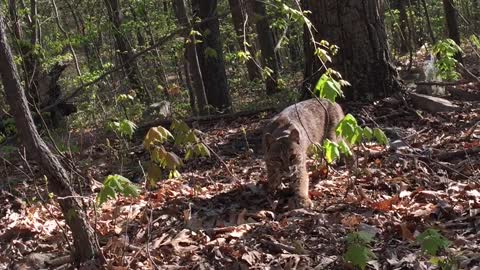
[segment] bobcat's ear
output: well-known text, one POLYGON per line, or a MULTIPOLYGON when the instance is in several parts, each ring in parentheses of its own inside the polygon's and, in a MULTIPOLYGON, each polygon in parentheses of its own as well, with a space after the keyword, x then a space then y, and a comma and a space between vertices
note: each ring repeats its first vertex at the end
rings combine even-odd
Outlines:
POLYGON ((267 150, 268 150, 273 143, 275 139, 272 135, 273 134, 267 133, 264 136, 265 145, 267 150))
POLYGON ((300 142, 300 138, 299 131, 297 129, 293 129, 290 134, 289 137, 289 139, 299 144, 300 142))

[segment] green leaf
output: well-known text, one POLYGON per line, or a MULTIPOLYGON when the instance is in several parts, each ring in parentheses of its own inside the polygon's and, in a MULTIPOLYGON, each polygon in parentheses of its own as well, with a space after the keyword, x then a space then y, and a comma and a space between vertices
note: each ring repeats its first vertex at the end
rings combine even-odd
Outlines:
POLYGON ((327 138, 324 142, 323 147, 325 150, 325 158, 327 161, 327 162, 331 164, 334 160, 338 159, 340 156, 339 148, 337 144, 333 142, 328 139, 327 138))
POLYGON ((149 149, 151 145, 156 143, 157 142, 161 143, 165 142, 169 138, 173 138, 173 136, 168 130, 161 126, 157 126, 159 127, 151 127, 144 139, 144 143, 143 144, 145 148, 145 149, 149 149))
POLYGON ((442 235, 436 230, 430 228, 425 231, 417 237, 416 241, 420 244, 423 251, 429 255, 433 256, 437 255, 438 251, 439 251, 446 248, 450 245, 450 242, 442 235))
POLYGON ((354 245, 349 245, 346 252, 344 256, 345 260, 350 263, 354 266, 360 267, 363 270, 371 259, 375 258, 375 254, 368 248, 364 246, 357 244, 352 244, 354 245))
POLYGON ((373 131, 372 129, 368 127, 364 127, 363 129, 362 136, 364 138, 368 141, 371 141, 373 138, 373 131))
POLYGON ((97 194, 96 203, 100 206, 104 203, 110 199, 117 199, 117 192, 125 196, 138 197, 139 192, 136 186, 131 183, 128 179, 120 175, 108 175, 104 181, 103 186, 99 193, 97 194))
POLYGON ((342 140, 338 143, 338 147, 341 153, 347 156, 351 156, 352 154, 351 150, 347 143, 343 140, 342 140))
POLYGON ((326 73, 320 77, 320 78, 316 85, 314 92, 318 97, 327 99, 331 101, 331 102, 335 102, 337 96, 343 96, 343 93, 341 89, 341 84, 326 73))
POLYGON ((358 143, 361 142, 362 136, 362 128, 358 126, 357 120, 350 114, 347 114, 339 123, 337 126, 336 130, 336 134, 339 136, 343 137, 349 144, 353 145, 358 143))
POLYGON ((373 135, 378 142, 383 145, 388 145, 389 143, 388 139, 384 132, 380 129, 378 128, 374 128, 373 131, 373 135))

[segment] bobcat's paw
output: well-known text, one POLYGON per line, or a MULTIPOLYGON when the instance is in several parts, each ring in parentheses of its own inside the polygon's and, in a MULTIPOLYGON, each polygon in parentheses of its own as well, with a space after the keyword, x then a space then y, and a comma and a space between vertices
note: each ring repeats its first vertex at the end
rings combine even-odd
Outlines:
POLYGON ((309 209, 313 208, 313 202, 307 197, 294 196, 290 201, 289 205, 291 209, 296 209, 300 208, 309 209))

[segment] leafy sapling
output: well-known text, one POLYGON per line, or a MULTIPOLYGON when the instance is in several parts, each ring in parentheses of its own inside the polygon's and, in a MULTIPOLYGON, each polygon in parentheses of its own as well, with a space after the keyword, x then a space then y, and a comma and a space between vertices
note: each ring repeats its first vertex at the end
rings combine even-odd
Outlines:
POLYGON ((455 69, 458 63, 457 59, 455 59, 456 54, 462 53, 461 48, 451 39, 444 39, 446 40, 441 40, 436 43, 432 48, 432 53, 438 57, 435 63, 435 67, 436 67, 438 71, 438 75, 444 80, 451 81, 459 79, 460 75, 455 69))
POLYGON ((418 244, 420 244, 421 249, 426 255, 430 257, 430 261, 433 265, 437 265, 441 270, 447 270, 458 269, 458 263, 454 257, 449 254, 445 257, 441 257, 437 256, 440 251, 447 249, 450 243, 439 231, 431 228, 430 228, 417 236, 416 240, 418 244))
POLYGON ((370 244, 374 242, 374 237, 370 234, 366 232, 358 231, 360 232, 353 232, 347 235, 347 247, 346 251, 344 255, 344 259, 354 267, 358 267, 363 270, 365 269, 368 262, 373 259, 377 257, 375 255, 371 250, 370 244))
POLYGON ((148 168, 147 177, 151 184, 155 184, 156 180, 161 178, 163 170, 167 169, 169 171, 168 178, 173 178, 181 176, 177 169, 183 165, 183 160, 173 152, 166 150, 163 144, 169 140, 173 140, 175 145, 184 149, 185 153, 184 160, 188 160, 194 157, 201 156, 210 156, 210 153, 207 147, 199 140, 195 134, 195 130, 189 128, 185 122, 177 120, 173 120, 171 127, 173 133, 161 126, 151 128, 145 137, 143 145, 150 155, 150 164, 148 168))
POLYGON ((136 186, 128 179, 120 175, 110 175, 105 178, 103 185, 100 191, 97 195, 96 199, 96 203, 100 206, 104 203, 111 199, 116 199, 118 194, 122 194, 123 196, 132 197, 138 197, 139 192, 136 186))

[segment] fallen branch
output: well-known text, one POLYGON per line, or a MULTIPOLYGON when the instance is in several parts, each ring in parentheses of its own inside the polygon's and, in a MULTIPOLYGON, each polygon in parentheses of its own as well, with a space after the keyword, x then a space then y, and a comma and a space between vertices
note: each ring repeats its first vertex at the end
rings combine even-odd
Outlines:
POLYGON ((464 84, 466 82, 458 82, 460 81, 455 82, 451 82, 433 81, 415 81, 417 82, 413 82, 417 85, 431 85, 448 86, 464 84))
MULTIPOLYGON (((270 107, 268 108, 248 111, 244 111, 227 114, 212 115, 204 116, 199 116, 187 118, 183 120, 186 124, 191 124, 194 122, 203 122, 203 123, 221 120, 232 120, 236 119, 240 117, 246 117, 256 115, 260 113, 267 112, 277 111, 279 109, 275 107, 270 107)), ((146 123, 142 125, 137 128, 136 135, 144 136, 147 131, 152 127, 159 126, 169 127, 172 123, 173 119, 164 119, 162 120, 156 120, 146 123)))
POLYGON ((444 152, 433 156, 433 158, 439 160, 443 161, 447 161, 456 158, 463 158, 468 155, 473 155, 479 153, 480 153, 480 147, 476 147, 469 149, 465 150, 461 150, 450 152, 444 152))

